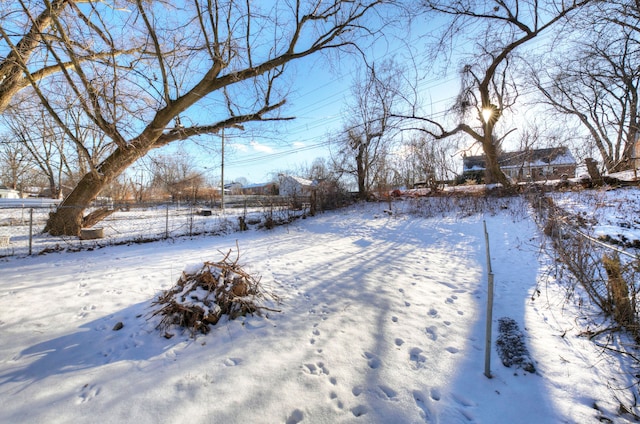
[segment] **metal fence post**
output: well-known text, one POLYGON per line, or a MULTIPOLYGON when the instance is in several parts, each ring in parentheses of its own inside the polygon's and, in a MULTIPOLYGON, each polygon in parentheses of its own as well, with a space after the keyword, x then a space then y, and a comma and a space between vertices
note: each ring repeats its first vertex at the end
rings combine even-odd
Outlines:
POLYGON ((29 228, 29 247, 28 254, 31 255, 32 253, 33 225, 33 208, 30 208, 29 228))
POLYGON ((494 275, 492 271, 490 255, 489 238, 486 226, 486 221, 483 221, 485 237, 487 269, 488 273, 488 290, 487 299, 486 322, 485 356, 484 373, 487 378, 492 378, 490 369, 491 353, 492 331, 493 294, 494 290, 494 275))
POLYGON ((169 238, 168 237, 169 229, 169 204, 167 204, 166 206, 166 210, 165 229, 165 239, 169 238))

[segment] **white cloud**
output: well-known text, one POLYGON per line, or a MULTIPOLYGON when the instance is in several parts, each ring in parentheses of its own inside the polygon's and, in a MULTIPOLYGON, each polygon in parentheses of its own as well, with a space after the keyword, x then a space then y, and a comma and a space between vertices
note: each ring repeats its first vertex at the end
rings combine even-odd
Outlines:
POLYGON ((263 144, 261 144, 255 141, 250 141, 250 145, 253 149, 253 150, 264 153, 273 153, 274 151, 275 150, 271 147, 263 144))
POLYGON ((297 142, 293 142, 293 147, 296 148, 300 148, 305 147, 305 143, 304 142, 296 141, 297 142))
POLYGON ((242 152, 248 152, 249 149, 248 148, 246 145, 238 143, 232 143, 227 146, 231 147, 234 150, 242 152))

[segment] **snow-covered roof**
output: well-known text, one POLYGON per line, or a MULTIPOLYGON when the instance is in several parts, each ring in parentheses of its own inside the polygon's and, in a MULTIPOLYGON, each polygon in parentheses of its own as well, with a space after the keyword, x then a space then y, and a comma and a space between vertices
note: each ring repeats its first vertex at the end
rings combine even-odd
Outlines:
POLYGON ((299 184, 304 187, 311 187, 316 185, 317 184, 313 181, 303 178, 295 176, 289 175, 281 175, 282 178, 288 178, 293 180, 299 184))
MULTIPOLYGON (((576 166, 576 161, 569 149, 565 147, 555 147, 553 148, 537 149, 512 152, 505 152, 501 154, 498 159, 501 168, 505 169, 512 168, 518 168, 524 166, 530 167, 559 166, 576 166)), ((485 169, 485 155, 480 156, 468 156, 463 158, 463 167, 465 171, 481 171, 485 169)))

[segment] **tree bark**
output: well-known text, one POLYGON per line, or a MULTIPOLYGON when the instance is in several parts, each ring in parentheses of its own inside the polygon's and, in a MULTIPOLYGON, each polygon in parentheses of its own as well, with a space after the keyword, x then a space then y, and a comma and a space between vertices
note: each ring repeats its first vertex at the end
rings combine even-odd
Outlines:
POLYGON ((491 122, 486 124, 483 139, 483 150, 485 154, 485 184, 489 184, 500 183, 504 188, 509 188, 511 184, 502 170, 499 163, 499 152, 494 142, 493 143, 492 130, 493 125, 491 122))
POLYGON ((368 195, 367 191, 366 180, 366 167, 364 157, 366 146, 361 143, 358 147, 358 153, 356 158, 358 189, 359 198, 362 200, 366 200, 368 195))
POLYGON ((52 235, 60 235, 79 236, 82 228, 88 224, 93 225, 98 221, 87 222, 83 216, 85 210, 97 196, 104 187, 110 183, 127 168, 150 150, 151 146, 144 146, 137 148, 132 145, 123 149, 119 148, 94 171, 84 175, 73 190, 50 216, 45 227, 44 231, 52 235))

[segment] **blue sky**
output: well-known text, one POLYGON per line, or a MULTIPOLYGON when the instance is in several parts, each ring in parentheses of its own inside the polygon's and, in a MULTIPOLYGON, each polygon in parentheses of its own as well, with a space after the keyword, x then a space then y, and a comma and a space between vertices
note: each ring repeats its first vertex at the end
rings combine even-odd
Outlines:
MULTIPOLYGON (((350 89, 363 63, 355 56, 341 56, 338 63, 332 62, 321 53, 288 64, 287 104, 281 109, 281 116, 295 117, 295 120, 275 123, 254 123, 247 125, 247 131, 228 130, 225 135, 225 183, 243 178, 250 183, 268 182, 279 172, 297 172, 303 167, 309 167, 316 158, 322 157, 329 158, 329 134, 339 133, 345 123, 345 104, 351 96, 350 89)), ((368 49, 368 60, 378 62, 391 58, 399 62, 406 60, 410 72, 417 68, 418 78, 418 90, 422 98, 422 113, 440 121, 446 121, 445 112, 452 104, 457 94, 460 80, 458 59, 476 47, 471 43, 461 42, 453 48, 451 53, 458 58, 450 61, 446 75, 436 73, 442 70, 432 64, 423 64, 428 46, 425 34, 431 34, 441 29, 436 23, 445 21, 422 21, 407 29, 401 40, 394 40, 389 37, 380 39, 368 49), (415 63, 409 60, 411 49, 415 63)), ((199 143, 188 141, 194 145, 207 145, 204 149, 188 148, 196 155, 195 166, 211 180, 219 179, 221 173, 220 136, 211 135, 199 143)), ((514 118, 520 122, 503 123, 522 127, 524 116, 514 118)), ((514 132, 509 141, 513 143, 516 137, 514 132)), ((468 146, 474 142, 469 137, 468 146)))
MULTIPOLYGON (((282 116, 294 116, 295 120, 278 122, 276 131, 270 130, 273 125, 260 123, 252 127, 253 131, 243 133, 235 131, 227 132, 225 139, 225 181, 232 181, 239 178, 245 178, 252 183, 269 181, 275 172, 299 170, 301 166, 310 166, 314 159, 320 157, 329 157, 328 134, 339 132, 344 124, 345 103, 349 100, 351 87, 358 70, 364 66, 355 58, 340 59, 342 63, 329 67, 324 56, 317 55, 292 64, 291 75, 292 85, 282 112, 282 116)), ((456 70, 452 69, 447 77, 428 77, 419 86, 434 112, 449 107, 456 94, 458 79, 456 70)), ((402 52, 400 47, 390 48, 387 39, 382 45, 374 46, 372 54, 378 60, 393 56, 397 60, 401 60, 402 52)), ((219 173, 214 164, 220 165, 220 157, 204 161, 208 173, 219 173)))

